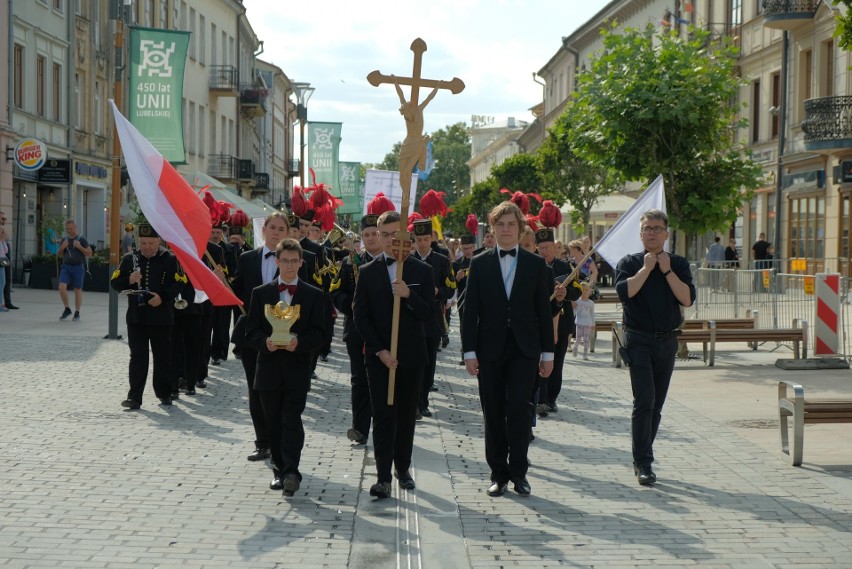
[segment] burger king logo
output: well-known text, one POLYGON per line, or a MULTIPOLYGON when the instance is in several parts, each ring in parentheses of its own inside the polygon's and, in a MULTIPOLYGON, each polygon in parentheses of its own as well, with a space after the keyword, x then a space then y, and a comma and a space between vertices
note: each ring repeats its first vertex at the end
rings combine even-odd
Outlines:
POLYGON ((31 138, 21 139, 15 148, 14 153, 14 160, 16 165, 23 171, 32 172, 39 170, 46 163, 48 151, 46 145, 38 139, 31 138))

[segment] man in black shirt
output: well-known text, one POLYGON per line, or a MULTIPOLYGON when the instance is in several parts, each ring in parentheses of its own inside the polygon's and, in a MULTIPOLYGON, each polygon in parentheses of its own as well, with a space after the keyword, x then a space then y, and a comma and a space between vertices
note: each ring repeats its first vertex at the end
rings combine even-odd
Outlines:
POLYGON ((629 361, 631 382, 634 398, 631 427, 634 471, 641 485, 653 484, 657 479, 651 467, 654 459, 652 447, 658 430, 678 347, 678 328, 682 320, 681 307, 690 307, 696 299, 696 293, 688 263, 684 257, 664 252, 663 247, 668 237, 668 218, 664 211, 648 209, 640 218, 640 235, 645 251, 627 255, 618 262, 616 270, 616 290, 623 305, 623 319, 626 330, 625 345, 629 361))

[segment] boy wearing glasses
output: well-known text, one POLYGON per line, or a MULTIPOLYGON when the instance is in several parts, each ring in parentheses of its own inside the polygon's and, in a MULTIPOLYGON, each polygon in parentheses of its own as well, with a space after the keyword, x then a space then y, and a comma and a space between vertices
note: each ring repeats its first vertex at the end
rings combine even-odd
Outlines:
POLYGON ((276 490, 283 489, 284 496, 291 497, 299 489, 302 476, 298 469, 305 436, 302 417, 310 384, 312 353, 323 344, 325 333, 323 292, 299 278, 298 274, 302 261, 302 249, 298 241, 288 238, 280 241, 275 249, 278 278, 255 288, 252 292, 246 327, 246 344, 257 350, 257 364, 253 388, 259 392, 274 468, 274 476, 270 488, 276 490), (266 305, 276 305, 280 300, 290 306, 299 305, 299 316, 290 329, 295 336, 287 346, 278 346, 271 342, 272 327, 264 315, 266 305))
POLYGON ((626 330, 625 340, 634 401, 631 422, 633 465, 639 484, 648 485, 657 481, 651 466, 654 459, 652 447, 660 424, 662 411, 674 366, 678 343, 679 326, 682 320, 681 307, 690 307, 697 296, 687 260, 683 257, 665 252, 664 245, 668 237, 668 218, 665 212, 653 209, 644 212, 640 218, 640 237, 645 251, 627 255, 618 262, 615 275, 616 289, 623 306, 623 319, 626 330))

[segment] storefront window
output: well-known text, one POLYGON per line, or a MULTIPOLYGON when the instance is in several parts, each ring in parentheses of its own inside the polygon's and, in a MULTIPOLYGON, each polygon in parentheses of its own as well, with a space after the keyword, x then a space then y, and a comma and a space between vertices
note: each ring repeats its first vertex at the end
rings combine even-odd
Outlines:
POLYGON ((789 202, 790 219, 789 228, 790 258, 823 259, 825 252, 824 246, 825 240, 825 200, 823 196, 810 196, 798 198, 791 198, 789 202))

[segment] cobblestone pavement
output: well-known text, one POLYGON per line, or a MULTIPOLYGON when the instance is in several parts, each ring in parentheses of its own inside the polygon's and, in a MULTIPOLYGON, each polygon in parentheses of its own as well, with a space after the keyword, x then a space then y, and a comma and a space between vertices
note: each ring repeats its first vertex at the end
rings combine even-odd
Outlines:
POLYGON ((848 392, 849 371, 784 372, 771 365, 784 351, 724 351, 713 369, 693 359, 678 365, 656 448, 658 485, 639 488, 632 473, 629 432, 630 395, 627 371, 611 368, 607 337, 587 362, 569 355, 559 412, 539 421, 530 454, 532 497, 489 498, 476 382, 458 364, 458 337, 440 355, 434 417, 418 423, 414 472, 418 488, 410 493, 394 488, 394 499, 375 502, 366 491, 375 480, 371 448, 352 446, 344 435, 350 422, 348 364, 343 347, 336 341, 329 363, 320 365, 304 417, 308 433, 302 461, 304 480, 297 497, 287 499, 268 489, 270 466, 246 461, 253 440, 241 364, 232 359, 212 368, 209 387, 168 407, 158 406, 149 386, 141 411, 126 412, 118 404, 126 395, 128 350, 125 341, 104 340, 106 295, 88 294, 83 323, 59 322, 55 292, 19 289, 14 297, 21 310, 0 315, 0 567, 148 568, 185 567, 594 567, 819 568, 852 566, 852 454, 847 425, 820 425, 806 428, 805 467, 794 469, 778 450, 775 381, 789 377, 828 394, 848 392))

